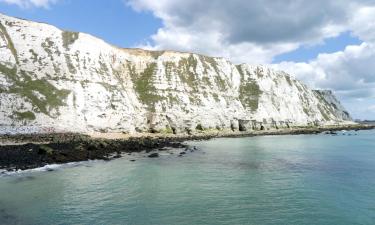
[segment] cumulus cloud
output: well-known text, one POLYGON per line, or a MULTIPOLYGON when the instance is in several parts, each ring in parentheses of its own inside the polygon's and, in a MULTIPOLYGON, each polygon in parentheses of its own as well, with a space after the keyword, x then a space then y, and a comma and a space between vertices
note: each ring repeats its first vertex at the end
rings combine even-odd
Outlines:
POLYGON ((22 8, 38 7, 45 8, 49 8, 50 5, 55 3, 58 1, 56 0, 0 0, 0 2, 3 2, 9 4, 13 4, 18 6, 22 8))
POLYGON ((375 112, 368 110, 366 105, 374 104, 375 100, 375 44, 365 42, 360 45, 352 46, 347 46, 344 51, 328 54, 321 54, 315 59, 309 62, 302 63, 286 62, 270 65, 276 69, 283 70, 295 75, 299 79, 304 81, 311 87, 321 89, 333 89, 343 102, 356 117, 361 118, 370 117, 375 119, 375 112))
POLYGON ((375 7, 373 6, 366 6, 368 7, 363 7, 359 9, 356 13, 356 16, 350 21, 349 25, 349 29, 351 29, 355 35, 361 38, 361 40, 374 43, 375 41, 375 7))
MULTIPOLYGON (((302 0, 297 1, 293 0, 275 1, 254 0, 250 1, 242 0, 233 0, 229 1, 213 0, 209 1, 193 0, 186 1, 180 0, 162 0, 158 1, 148 0, 129 0, 128 4, 136 10, 150 11, 163 21, 163 26, 151 38, 153 42, 148 48, 163 49, 173 49, 199 52, 211 55, 227 57, 236 62, 266 63, 271 61, 274 56, 296 49, 300 46, 318 43, 329 37, 334 37, 349 29, 349 25, 359 10, 365 11, 363 7, 369 7, 372 1, 352 1, 348 0, 334 1, 318 0, 314 1, 302 0)), ((366 13, 371 17, 371 12, 366 13)))
POLYGON ((369 111, 373 113, 375 113, 375 105, 372 105, 367 108, 368 110, 369 111))
POLYGON ((362 43, 361 45, 355 46, 347 46, 344 51, 342 51, 330 54, 320 54, 316 59, 306 63, 283 62, 278 64, 270 65, 278 70, 283 70, 295 75, 299 79, 305 81, 308 85, 315 88, 332 89, 346 97, 360 98, 373 97, 375 93, 375 64, 373 63, 375 59, 375 45, 368 43, 362 43))

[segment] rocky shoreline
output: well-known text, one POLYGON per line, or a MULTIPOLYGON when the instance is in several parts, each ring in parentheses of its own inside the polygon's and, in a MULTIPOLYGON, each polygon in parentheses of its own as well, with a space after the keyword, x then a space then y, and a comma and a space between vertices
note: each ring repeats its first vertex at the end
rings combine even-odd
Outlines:
POLYGON ((108 160, 121 157, 122 154, 136 152, 146 152, 149 157, 158 157, 158 153, 149 153, 154 150, 162 151, 171 148, 180 148, 188 150, 189 146, 183 143, 184 141, 195 140, 206 140, 211 138, 224 137, 245 137, 267 135, 289 135, 326 133, 331 135, 335 135, 336 131, 345 130, 359 130, 374 129, 375 125, 352 124, 354 125, 331 126, 321 127, 305 127, 285 129, 261 131, 236 132, 230 131, 210 131, 202 132, 190 135, 154 135, 148 134, 136 137, 132 136, 125 138, 117 139, 94 138, 87 135, 70 133, 50 134, 34 134, 12 135, 4 135, 0 136, 0 169, 11 171, 30 169, 44 166, 50 164, 61 164, 65 163, 99 159, 100 160, 108 160))

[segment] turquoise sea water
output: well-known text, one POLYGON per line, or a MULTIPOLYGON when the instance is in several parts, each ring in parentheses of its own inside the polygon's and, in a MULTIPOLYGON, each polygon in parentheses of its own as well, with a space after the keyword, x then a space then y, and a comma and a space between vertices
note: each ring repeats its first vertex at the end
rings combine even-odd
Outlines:
POLYGON ((52 172, 30 172, 0 177, 0 224, 164 224, 289 224, 375 224, 375 131, 346 132, 352 136, 339 134, 338 136, 322 135, 276 136, 241 138, 225 138, 199 142, 189 142, 201 149, 182 157, 167 154, 155 159, 134 155, 108 162, 87 162, 80 165, 60 168, 52 172))

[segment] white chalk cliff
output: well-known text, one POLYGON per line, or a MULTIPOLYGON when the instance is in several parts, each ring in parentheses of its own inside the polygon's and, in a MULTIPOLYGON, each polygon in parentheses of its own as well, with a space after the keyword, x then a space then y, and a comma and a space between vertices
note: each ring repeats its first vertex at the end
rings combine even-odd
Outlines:
POLYGON ((192 132, 207 129, 231 129, 235 130, 266 129, 271 127, 304 126, 350 123, 351 118, 331 92, 312 90, 302 83, 284 72, 273 70, 264 66, 244 64, 236 65, 225 59, 205 56, 197 54, 168 51, 149 51, 138 49, 124 49, 113 46, 88 34, 64 31, 50 25, 14 18, 0 14, 0 133, 61 132, 177 132, 192 132))

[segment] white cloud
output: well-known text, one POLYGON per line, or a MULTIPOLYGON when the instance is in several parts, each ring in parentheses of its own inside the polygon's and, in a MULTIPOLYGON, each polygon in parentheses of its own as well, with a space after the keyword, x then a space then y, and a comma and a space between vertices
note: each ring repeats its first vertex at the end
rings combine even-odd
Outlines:
POLYGON ((50 5, 55 3, 58 1, 56 0, 0 0, 0 2, 3 2, 9 4, 14 4, 22 8, 38 7, 43 8, 49 8, 50 5))
POLYGON ((232 44, 227 42, 221 33, 213 31, 208 33, 198 31, 191 33, 183 29, 169 30, 159 29, 157 33, 151 37, 155 43, 154 45, 149 44, 142 44, 136 47, 139 47, 149 49, 164 49, 177 50, 202 53, 214 56, 219 56, 224 57, 236 62, 247 62, 260 63, 272 61, 272 57, 274 54, 278 54, 295 49, 297 45, 292 43, 269 45, 271 46, 263 46, 248 42, 232 44))
MULTIPOLYGON (((310 45, 322 42, 325 38, 334 37, 345 31, 351 31, 351 27, 356 27, 363 22, 357 19, 357 25, 353 21, 359 14, 366 22, 373 14, 370 7, 373 1, 355 1, 351 0, 333 1, 319 0, 313 1, 303 0, 299 1, 289 0, 282 1, 244 0, 233 0, 229 1, 213 0, 209 1, 193 0, 186 1, 182 0, 128 0, 127 3, 136 10, 150 11, 163 22, 163 26, 151 37, 153 44, 146 46, 158 49, 171 49, 198 52, 218 56, 226 57, 237 63, 243 62, 256 63, 270 63, 274 56, 296 49, 302 45, 310 45)), ((365 34, 358 30, 357 35, 365 34)))
POLYGON ((310 87, 322 89, 330 89, 334 91, 353 114, 358 118, 364 118, 368 117, 375 118, 375 112, 367 110, 366 105, 374 104, 375 100, 375 44, 371 43, 362 43, 361 45, 353 46, 347 46, 344 51, 328 54, 320 54, 316 59, 306 63, 283 62, 278 64, 270 65, 277 69, 286 71, 291 74, 294 74, 297 78, 306 82, 310 87))
POLYGON ((375 42, 375 7, 362 7, 364 8, 360 8, 356 13, 356 16, 351 20, 349 26, 350 28, 356 36, 360 37, 361 40, 368 42, 375 42))
POLYGON ((375 105, 372 105, 368 107, 367 110, 370 112, 375 114, 375 105))
POLYGON ((316 59, 306 63, 283 62, 281 63, 272 65, 275 69, 283 70, 295 75, 299 79, 303 80, 311 86, 317 88, 326 88, 335 90, 341 92, 349 97, 367 97, 373 94, 371 90, 375 88, 375 64, 373 63, 375 59, 375 45, 371 43, 362 43, 361 45, 347 46, 344 51, 337 52, 329 54, 320 54, 316 59))

